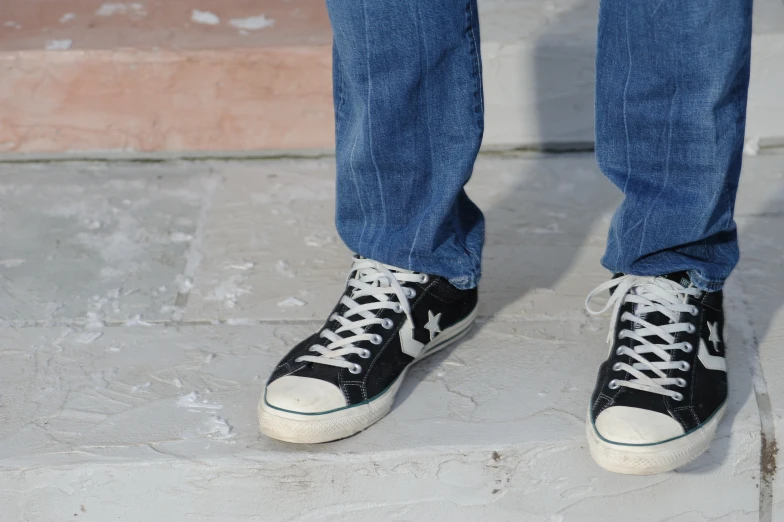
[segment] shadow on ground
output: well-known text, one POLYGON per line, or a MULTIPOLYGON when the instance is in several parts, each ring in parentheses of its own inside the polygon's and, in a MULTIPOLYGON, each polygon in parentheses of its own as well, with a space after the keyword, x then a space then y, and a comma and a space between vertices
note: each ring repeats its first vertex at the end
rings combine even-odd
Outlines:
MULTIPOLYGON (((495 166, 491 157, 480 158, 469 192, 481 203, 472 190, 481 175, 517 176, 518 183, 504 184, 505 193, 482 206, 487 220, 487 238, 484 252, 481 313, 484 319, 464 344, 481 334, 482 324, 511 308, 535 316, 542 315, 532 294, 554 290, 566 277, 580 277, 580 271, 574 269, 582 254, 593 256, 596 269, 591 274, 605 274, 599 263, 608 217, 621 200, 621 193, 599 173, 592 158, 585 154, 569 154, 574 168, 563 170, 563 162, 553 162, 551 156, 532 157, 521 172, 487 172, 495 166)), ((567 27, 587 17, 596 18, 596 4, 585 3, 553 20, 548 32, 540 38, 536 50, 535 84, 537 89, 540 133, 546 137, 564 135, 559 125, 568 109, 593 105, 593 84, 586 82, 586 70, 593 71, 595 41, 574 41, 565 48, 560 26, 567 27), (553 100, 551 93, 561 91, 564 84, 574 86, 569 95, 553 100)), ((733 309, 749 313, 745 302, 729 302, 727 327, 730 404, 716 439, 707 453, 679 471, 698 474, 709 472, 727 461, 735 418, 752 393, 752 361, 759 342, 768 333, 773 316, 784 304, 784 278, 771 278, 770 284, 742 286, 746 295, 729 294, 729 299, 758 300, 761 296, 766 304, 754 309, 754 317, 733 315, 733 309), (754 335, 750 352, 744 344, 743 321, 752 323, 754 335), (764 290, 765 295, 757 296, 758 290, 764 290)), ((740 246, 750 246, 747 255, 754 256, 754 246, 775 247, 783 255, 784 231, 772 217, 780 217, 784 211, 781 196, 763 210, 747 215, 740 246)), ((403 385, 396 404, 406 400, 420 382, 447 357, 450 349, 434 356, 411 372, 412 377, 403 385)), ((782 273, 784 255, 752 259, 754 265, 748 278, 782 273)), ((605 346, 586 347, 586 370, 593 372, 605 355, 605 346)), ((569 296, 574 315, 582 312, 582 296, 569 296)), ((553 371, 553 388, 560 388, 570 377, 553 371)), ((592 284, 601 282, 604 276, 599 276, 592 284)), ((526 377, 521 375, 521 387, 526 377)))
MULTIPOLYGON (((483 259, 483 278, 480 284, 481 295, 480 316, 485 319, 503 316, 505 310, 523 311, 532 317, 553 314, 553 310, 537 309, 537 299, 528 297, 538 292, 550 293, 573 268, 582 250, 590 244, 603 245, 606 226, 599 223, 603 217, 608 216, 621 200, 621 193, 600 174, 590 152, 579 154, 559 155, 560 161, 555 162, 550 154, 530 154, 524 162, 505 163, 487 155, 479 158, 468 192, 485 213, 487 230, 483 259), (481 176, 504 179, 502 193, 487 188, 481 176), (597 225, 602 232, 596 235, 597 225)), ((536 42, 533 78, 523 78, 522 85, 534 83, 537 101, 539 136, 550 142, 544 148, 550 151, 586 150, 589 145, 577 142, 569 143, 569 131, 564 129, 564 121, 575 121, 575 114, 586 114, 585 107, 594 106, 593 74, 595 55, 595 41, 574 37, 564 46, 564 29, 588 19, 596 20, 597 4, 586 2, 568 11, 554 15, 547 29, 536 42)), ((401 389, 396 405, 407 399, 419 382, 447 356, 443 353, 434 356, 411 372, 411 376, 401 389)), ((570 315, 582 314, 582 297, 569 300, 575 310, 559 310, 570 315)), ((600 250, 595 250, 595 274, 601 274, 595 283, 600 282, 606 273, 599 264, 600 250)), ((593 128, 593 120, 576 122, 576 129, 593 128)), ((605 350, 601 346, 596 362, 600 362, 605 350)), ((481 323, 474 335, 481 332, 481 323)))

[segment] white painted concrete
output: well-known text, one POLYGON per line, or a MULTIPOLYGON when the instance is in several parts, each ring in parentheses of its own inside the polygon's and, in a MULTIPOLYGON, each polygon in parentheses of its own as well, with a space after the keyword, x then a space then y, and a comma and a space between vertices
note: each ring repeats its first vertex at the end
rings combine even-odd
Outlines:
MULTIPOLYGON (((752 364, 758 365, 763 372, 755 372, 754 386, 759 391, 768 393, 758 398, 763 430, 769 440, 774 433, 784 437, 784 382, 782 372, 784 365, 784 251, 784 157, 779 156, 764 168, 754 170, 754 183, 746 185, 743 191, 747 200, 756 199, 755 205, 740 203, 738 211, 738 221, 742 244, 743 258, 730 289, 736 306, 737 327, 744 337, 752 357, 752 364)), ((779 520, 784 514, 784 485, 780 479, 775 485, 766 480, 761 486, 763 491, 775 496, 774 508, 771 520, 779 520)), ((765 459, 766 466, 775 466, 776 447, 769 441, 765 459)))
POLYGON ((472 337, 412 370, 391 416, 356 437, 326 445, 292 446, 259 436, 254 409, 266 376, 281 355, 315 327, 334 302, 350 261, 332 226, 333 168, 328 160, 138 164, 62 163, 0 166, 0 497, 0 521, 86 520, 259 521, 313 520, 596 521, 614 520, 733 521, 780 520, 782 491, 770 482, 773 469, 760 476, 760 425, 782 432, 781 337, 784 155, 749 157, 737 211, 746 258, 729 284, 730 409, 709 452, 679 472, 651 477, 624 477, 603 472, 591 462, 585 443, 583 418, 597 366, 605 355, 606 318, 590 318, 581 310, 585 294, 608 275, 598 265, 609 215, 620 194, 596 172, 591 155, 482 157, 469 189, 488 215, 481 319, 472 337), (758 403, 770 389, 771 409, 760 413, 758 403), (753 351, 760 346, 762 367, 753 351))
POLYGON ((47 164, 7 165, 0 167, 0 218, 2 222, 0 245, 0 320, 49 322, 93 314, 108 320, 127 320, 137 315, 150 319, 169 318, 173 298, 178 294, 174 279, 184 270, 185 258, 210 181, 209 166, 200 163, 162 165, 151 169, 140 168, 139 164, 111 165, 96 162, 53 167, 47 164))

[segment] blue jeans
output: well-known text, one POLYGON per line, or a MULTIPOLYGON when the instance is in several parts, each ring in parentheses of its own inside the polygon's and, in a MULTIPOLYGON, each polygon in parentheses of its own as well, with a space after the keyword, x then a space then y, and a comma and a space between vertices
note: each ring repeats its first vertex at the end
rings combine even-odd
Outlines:
MULTIPOLYGON (((660 275, 685 270, 703 290, 718 290, 737 263, 739 255, 733 212, 741 164, 749 74, 752 0, 701 0, 697 1, 601 0, 596 69, 596 154, 599 167, 626 196, 613 218, 603 265, 611 271, 637 275, 660 275)), ((476 0, 326 0, 334 34, 333 57, 337 174, 337 229, 347 246, 358 254, 399 267, 444 276, 460 289, 475 287, 480 279, 484 226, 483 215, 462 189, 470 178, 483 133, 482 69, 476 0)))

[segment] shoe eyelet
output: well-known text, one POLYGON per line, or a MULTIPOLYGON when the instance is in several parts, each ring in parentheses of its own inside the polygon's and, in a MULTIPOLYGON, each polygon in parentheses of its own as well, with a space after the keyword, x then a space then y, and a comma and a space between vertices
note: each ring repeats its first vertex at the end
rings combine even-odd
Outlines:
POLYGON ((387 318, 385 318, 382 323, 382 327, 388 330, 393 328, 394 327, 394 323, 391 319, 387 318))
POLYGON ((696 317, 699 313, 699 309, 696 306, 692 306, 690 311, 691 315, 696 317))
POLYGON ((686 353, 691 353, 693 350, 693 346, 691 343, 687 342, 686 342, 683 344, 682 351, 686 353))
POLYGON ((372 344, 377 345, 379 345, 383 342, 383 338, 379 335, 374 333, 370 340, 372 344))
POLYGON ((620 371, 621 369, 621 363, 615 363, 612 368, 614 372, 615 371, 620 371))
POLYGON ((402 305, 399 304, 401 303, 395 303, 393 309, 394 312, 397 313, 402 313, 403 311, 402 305))
POLYGON ((619 388, 619 385, 616 380, 611 380, 608 384, 608 388, 614 390, 619 388))
POLYGON ((687 323, 688 325, 687 329, 687 333, 692 334, 696 332, 696 327, 691 323, 687 323))
POLYGON ((415 298, 417 294, 415 290, 410 288, 406 288, 406 294, 405 292, 406 297, 410 300, 415 298))
POLYGON ((626 330, 621 330, 618 335, 617 337, 620 341, 620 339, 625 339, 627 335, 626 330))
POLYGON ((295 363, 299 363, 303 361, 300 360, 302 359, 298 357, 298 359, 297 357, 294 361, 295 363))
POLYGON ((677 378, 676 381, 676 385, 682 388, 687 386, 687 382, 685 379, 681 378, 677 378))
POLYGON ((615 352, 617 356, 623 356, 624 354, 624 349, 627 347, 623 346, 619 346, 616 350, 616 352, 615 352))
POLYGON ((349 372, 353 374, 358 374, 362 372, 362 367, 358 364, 354 364, 353 366, 349 368, 349 372))
POLYGON ((422 274, 420 278, 420 282, 421 284, 425 284, 429 282, 429 276, 426 274, 422 274))
POLYGON ((683 398, 684 398, 682 394, 678 392, 674 392, 676 393, 672 394, 672 397, 674 400, 679 402, 683 400, 683 398))
POLYGON ((690 367, 689 363, 685 361, 681 361, 679 367, 680 370, 686 372, 684 371, 689 371, 690 367))
POLYGON ((364 349, 363 350, 359 355, 361 358, 366 359, 370 358, 371 354, 370 350, 364 349))

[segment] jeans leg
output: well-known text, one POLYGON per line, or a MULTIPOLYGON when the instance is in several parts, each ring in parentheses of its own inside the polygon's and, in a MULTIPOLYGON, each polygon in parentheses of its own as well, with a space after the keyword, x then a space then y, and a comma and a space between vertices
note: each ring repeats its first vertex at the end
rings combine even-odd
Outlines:
POLYGON ((661 0, 601 0, 598 35, 596 115, 596 154, 600 168, 626 196, 613 218, 603 265, 611 271, 637 275, 661 275, 686 269, 695 284, 705 290, 718 290, 738 262, 739 253, 733 213, 741 166, 749 76, 752 0, 709 0, 689 1, 661 0))
POLYGON ((399 267, 444 276, 460 289, 475 287, 479 279, 484 230, 483 214, 468 198, 463 188, 470 178, 483 133, 483 100, 476 0, 326 0, 334 35, 333 62, 336 127, 337 185, 336 225, 340 236, 352 251, 369 258, 399 267))

